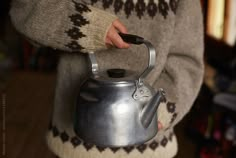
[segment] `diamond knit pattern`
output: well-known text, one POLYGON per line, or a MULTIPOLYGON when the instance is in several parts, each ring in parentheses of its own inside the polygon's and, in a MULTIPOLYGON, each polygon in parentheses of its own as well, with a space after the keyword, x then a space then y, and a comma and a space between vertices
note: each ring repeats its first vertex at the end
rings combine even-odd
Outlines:
POLYGON ((81 143, 81 141, 78 137, 74 136, 76 137, 72 137, 70 141, 71 141, 72 145, 75 147, 79 146, 81 143))
MULTIPOLYGON (((53 137, 59 137, 63 143, 70 142, 73 146, 75 148, 81 145, 83 145, 86 150, 88 151, 95 147, 99 152, 102 152, 107 149, 108 147, 104 147, 98 146, 95 145, 90 143, 84 142, 78 137, 76 136, 71 137, 65 132, 67 131, 60 132, 56 126, 49 126, 49 131, 51 131, 53 135, 53 137)), ((154 140, 149 144, 141 144, 136 146, 118 147, 109 147, 109 148, 114 154, 118 151, 121 150, 123 150, 128 154, 135 150, 139 151, 140 153, 144 153, 146 149, 150 148, 151 149, 154 151, 161 145, 162 147, 166 147, 167 143, 172 140, 174 134, 172 133, 170 133, 168 137, 164 137, 161 141, 160 143, 155 140, 154 140)))
POLYGON ((159 145, 159 143, 154 140, 152 143, 150 143, 149 147, 153 150, 155 150, 159 145))
POLYGON ((64 131, 64 132, 60 134, 61 139, 63 142, 63 143, 68 141, 69 139, 69 138, 68 134, 64 131))
MULTIPOLYGON (((146 4, 144 0, 137 0, 136 4, 135 2, 134 4, 134 0, 124 0, 126 1, 120 0, 102 0, 102 5, 104 9, 106 9, 110 7, 114 7, 114 11, 116 14, 120 12, 123 9, 125 13, 127 18, 129 18, 132 13, 135 12, 136 12, 136 14, 139 18, 140 20, 144 15, 146 11, 148 15, 153 18, 158 13, 160 14, 166 19, 170 11, 172 11, 175 15, 176 13, 176 12, 178 4, 178 0, 168 0, 170 1, 163 0, 159 0, 158 3, 154 2, 154 0, 149 0, 147 4, 146 4)), ((91 0, 91 3, 92 5, 98 2, 98 0, 91 0)))
POLYGON ((84 26, 85 25, 89 24, 89 21, 88 21, 81 15, 85 12, 90 12, 91 10, 85 5, 72 0, 72 1, 74 4, 75 9, 77 13, 69 16, 70 21, 72 22, 74 26, 68 30, 65 31, 65 32, 69 38, 70 36, 71 42, 68 43, 64 45, 72 50, 77 51, 84 49, 78 42, 77 40, 80 38, 85 37, 85 35, 80 31, 80 27, 84 26))

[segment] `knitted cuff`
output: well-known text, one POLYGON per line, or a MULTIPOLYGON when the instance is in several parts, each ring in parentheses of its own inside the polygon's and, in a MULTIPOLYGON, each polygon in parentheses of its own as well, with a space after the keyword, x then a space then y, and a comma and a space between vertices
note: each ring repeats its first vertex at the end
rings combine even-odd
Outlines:
MULTIPOLYGON (((73 11, 74 8, 74 11, 70 12, 68 17, 65 19, 70 21, 68 21, 62 22, 68 25, 65 26, 67 27, 63 26, 60 28, 66 28, 60 32, 65 33, 61 35, 64 39, 62 45, 62 49, 69 51, 75 51, 86 52, 97 51, 102 49, 106 49, 105 40, 105 39, 107 32, 111 25, 113 21, 117 19, 117 17, 116 16, 102 10, 92 7, 92 6, 77 2, 72 0, 71 7, 73 11)), ((58 43, 61 42, 60 40, 58 43)))
POLYGON ((89 6, 89 8, 91 11, 84 15, 86 19, 89 19, 89 24, 82 27, 80 29, 83 34, 87 36, 82 38, 81 38, 79 42, 85 49, 84 51, 94 51, 104 49, 106 48, 105 42, 105 38, 109 28, 111 27, 113 21, 117 19, 117 17, 102 10, 89 6))
POLYGON ((83 52, 94 51, 106 48, 105 43, 105 37, 108 30, 112 23, 117 17, 107 12, 98 9, 84 3, 80 0, 60 0, 62 1, 54 0, 38 0, 36 6, 34 1, 32 3, 28 3, 28 1, 22 0, 22 3, 17 0, 13 1, 10 13, 12 22, 17 30, 25 36, 32 41, 41 45, 51 47, 55 49, 60 49, 66 51, 76 51, 83 52))

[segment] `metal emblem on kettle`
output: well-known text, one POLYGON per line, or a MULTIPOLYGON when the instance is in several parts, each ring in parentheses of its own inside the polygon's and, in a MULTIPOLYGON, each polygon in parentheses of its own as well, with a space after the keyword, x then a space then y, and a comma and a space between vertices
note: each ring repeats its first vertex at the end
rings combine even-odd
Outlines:
POLYGON ((154 67, 156 58, 156 53, 155 49, 151 43, 136 35, 120 34, 124 41, 133 44, 145 44, 149 52, 149 57, 148 66, 141 75, 139 75, 128 70, 120 69, 110 69, 105 72, 99 72, 97 63, 94 54, 88 54, 92 65, 92 75, 81 85, 76 104, 74 127, 76 134, 85 141, 101 146, 110 147, 117 147, 134 145, 146 142, 155 136, 158 130, 157 123, 157 117, 156 112, 159 105, 165 98, 165 93, 161 88, 157 92, 149 85, 144 80, 145 78, 154 67))

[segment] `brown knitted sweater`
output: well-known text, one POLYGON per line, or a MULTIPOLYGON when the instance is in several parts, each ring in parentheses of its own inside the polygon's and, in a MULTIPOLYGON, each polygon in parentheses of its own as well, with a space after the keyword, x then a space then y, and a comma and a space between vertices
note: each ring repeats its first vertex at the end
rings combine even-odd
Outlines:
POLYGON ((203 76, 203 32, 202 15, 199 0, 13 0, 10 13, 13 23, 18 31, 31 40, 41 45, 56 48, 55 52, 64 51, 68 53, 62 53, 58 69, 58 74, 53 115, 51 124, 47 134, 47 142, 50 149, 57 155, 62 158, 74 158, 97 157, 109 158, 116 157, 130 157, 171 158, 177 153, 177 143, 176 138, 173 132, 173 128, 183 117, 190 109, 199 91, 203 76), (133 46, 129 49, 124 49, 106 48, 104 41, 106 33, 112 22, 118 18, 126 26, 130 34, 135 34, 141 36, 150 41, 155 47, 157 52, 156 65, 145 81, 157 89, 162 88, 166 91, 167 101, 158 107, 158 120, 163 124, 164 128, 158 132, 155 138, 144 144, 120 148, 103 148, 83 141, 73 132, 73 120, 74 104, 76 97, 78 88, 82 80, 87 76, 89 69, 89 65, 86 52, 95 51, 99 67, 102 70, 109 68, 123 68, 141 72, 146 68, 147 62, 147 56, 146 49, 140 46, 133 46))

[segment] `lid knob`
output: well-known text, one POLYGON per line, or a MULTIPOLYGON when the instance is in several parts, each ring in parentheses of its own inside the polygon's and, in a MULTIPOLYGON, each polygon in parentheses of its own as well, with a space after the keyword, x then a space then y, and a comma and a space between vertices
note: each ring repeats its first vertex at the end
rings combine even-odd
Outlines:
POLYGON ((108 69, 107 72, 109 77, 114 78, 120 78, 124 77, 126 72, 125 69, 120 69, 116 68, 118 69, 108 69))

